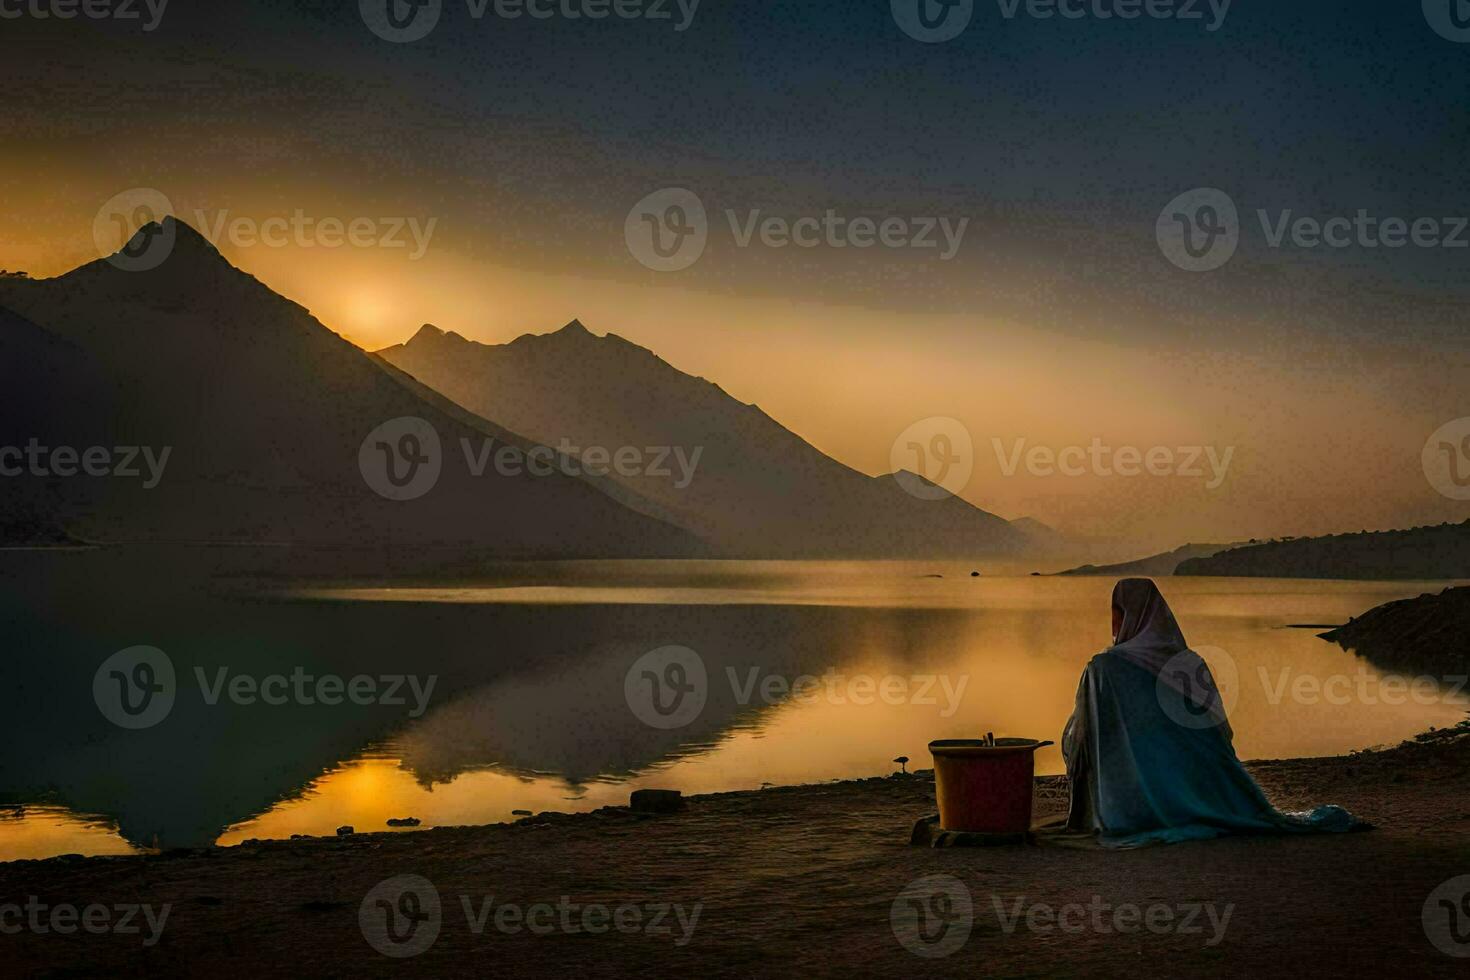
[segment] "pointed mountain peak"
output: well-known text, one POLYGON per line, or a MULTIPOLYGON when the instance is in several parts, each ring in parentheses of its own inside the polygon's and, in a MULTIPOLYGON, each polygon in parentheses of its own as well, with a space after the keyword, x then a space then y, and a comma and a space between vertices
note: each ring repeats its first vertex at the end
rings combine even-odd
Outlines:
POLYGON ((208 253, 218 255, 218 251, 212 243, 201 233, 186 222, 172 215, 164 217, 161 227, 165 233, 174 233, 176 246, 189 250, 201 250, 208 253))
POLYGON ((598 342, 614 336, 601 337, 589 331, 579 319, 574 319, 557 330, 542 334, 526 333, 517 337, 507 345, 522 351, 558 351, 577 347, 585 343, 598 342))
POLYGON ((888 475, 875 478, 879 480, 892 479, 907 492, 925 499, 933 500, 954 498, 954 494, 946 488, 921 475, 907 469, 899 469, 888 475))
POLYGON ((142 290, 159 296, 169 291, 176 295, 198 297, 211 294, 218 300, 220 290, 258 281, 235 267, 204 235, 179 218, 168 216, 159 221, 151 221, 140 226, 120 249, 111 255, 76 268, 58 278, 58 282, 87 283, 89 288, 119 290, 131 296, 142 290))
POLYGON ((142 255, 150 249, 167 249, 167 258, 182 257, 188 259, 213 259, 225 264, 229 264, 210 241, 190 225, 170 214, 161 221, 151 221, 141 226, 117 255, 132 257, 142 255))
POLYGON ((595 336, 583 325, 579 319, 573 319, 554 334, 556 336, 579 339, 584 338, 591 338, 595 336))
POLYGON ((443 348, 447 345, 456 344, 466 344, 471 343, 455 331, 446 331, 430 323, 424 323, 411 338, 399 346, 406 347, 412 346, 432 350, 443 348))

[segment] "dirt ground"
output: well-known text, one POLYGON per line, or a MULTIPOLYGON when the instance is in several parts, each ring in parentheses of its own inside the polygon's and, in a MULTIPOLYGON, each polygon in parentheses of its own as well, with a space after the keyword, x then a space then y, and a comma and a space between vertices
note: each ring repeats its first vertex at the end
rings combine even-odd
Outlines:
MULTIPOLYGON (((254 844, 145 857, 52 859, 0 865, 0 962, 5 975, 295 976, 428 975, 589 976, 1256 976, 1465 976, 1470 963, 1435 947, 1421 918, 1434 889, 1470 868, 1470 741, 1470 733, 1347 758, 1256 763, 1251 767, 1278 805, 1290 810, 1328 801, 1343 804, 1378 826, 1369 833, 1303 838, 1236 838, 1127 851, 1031 846, 931 849, 907 845, 912 821, 933 810, 933 783, 924 775, 695 797, 681 813, 640 818, 624 812, 527 818, 518 824, 254 844), (132 917, 138 933, 51 931, 47 912, 4 912, 5 903, 103 905, 113 923, 126 905, 171 906, 156 940, 142 912, 132 917), (403 883, 378 884, 404 874, 427 879, 440 908, 403 903, 403 883), (398 919, 396 944, 382 934, 383 907, 421 920, 398 919), (47 932, 19 920, 31 913, 47 932)), ((1062 795, 1059 784, 1042 781, 1039 806, 1055 809, 1062 795)))

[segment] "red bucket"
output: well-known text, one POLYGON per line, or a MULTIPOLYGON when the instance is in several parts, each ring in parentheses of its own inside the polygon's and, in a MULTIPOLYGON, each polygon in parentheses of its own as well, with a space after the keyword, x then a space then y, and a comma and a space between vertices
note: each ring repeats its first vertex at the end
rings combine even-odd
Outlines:
POLYGON ((998 738, 992 743, 982 739, 946 739, 929 742, 933 759, 941 828, 948 831, 996 834, 1026 834, 1031 827, 1034 774, 1034 751, 1053 742, 1019 738, 998 738))

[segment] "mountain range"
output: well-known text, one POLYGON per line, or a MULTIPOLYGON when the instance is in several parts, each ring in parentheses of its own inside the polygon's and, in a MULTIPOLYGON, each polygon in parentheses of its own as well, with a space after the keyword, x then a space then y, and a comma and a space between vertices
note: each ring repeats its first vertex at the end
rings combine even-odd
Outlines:
POLYGON ((869 477, 825 455, 762 411, 613 334, 598 337, 575 321, 556 332, 488 346, 425 325, 409 342, 369 355, 228 261, 200 233, 173 217, 142 227, 119 256, 128 257, 159 236, 172 242, 166 257, 152 269, 107 257, 52 279, 0 276, 0 449, 4 465, 29 447, 42 454, 6 476, 0 519, 0 543, 233 543, 465 552, 497 558, 628 557, 984 558, 1052 550, 1060 536, 1042 524, 1007 523, 909 472, 869 477), (411 473, 409 454, 437 439, 439 471, 425 489, 400 496, 369 475, 370 464, 411 473), (77 475, 84 457, 108 475, 77 475), (403 443, 403 419, 425 439, 403 443))
POLYGON ((552 334, 523 336, 503 345, 482 344, 426 324, 408 342, 378 351, 378 356, 471 411, 544 444, 584 457, 611 458, 620 451, 644 461, 665 450, 670 460, 696 461, 692 477, 673 464, 655 472, 632 465, 610 469, 609 477, 654 507, 644 512, 692 530, 722 555, 749 557, 934 558, 1016 555, 1039 544, 1044 525, 1034 535, 909 473, 869 476, 830 458, 752 404, 741 403, 713 382, 683 373, 653 353, 614 334, 596 336, 576 320, 552 334))
POLYGON ((72 538, 103 542, 236 542, 466 551, 502 557, 691 556, 707 551, 695 535, 626 506, 593 482, 556 471, 546 475, 472 471, 460 447, 479 451, 491 441, 514 457, 527 449, 525 440, 418 387, 227 261, 190 226, 170 218, 139 230, 132 244, 171 234, 173 247, 155 269, 129 270, 102 259, 52 279, 0 278, 0 446, 45 448, 40 466, 8 467, 0 530, 11 543, 72 538), (389 499, 375 489, 363 461, 373 458, 372 432, 402 417, 420 420, 436 433, 443 453, 440 475, 418 499, 389 499), (65 475, 88 450, 106 450, 112 476, 65 475), (117 473, 126 458, 139 476, 117 473), (148 458, 157 479, 148 487, 148 458))
POLYGON ((1172 576, 1181 563, 1192 558, 1211 556, 1222 551, 1241 546, 1237 544, 1187 544, 1170 551, 1130 561, 1105 565, 1087 564, 1052 574, 1068 576, 1132 576, 1155 577, 1172 576))
POLYGON ((1177 575, 1400 580, 1470 579, 1470 521, 1397 530, 1286 539, 1256 543, 1182 561, 1176 570, 1177 575))
MULTIPOLYGON (((595 335, 577 320, 552 333, 485 345, 425 324, 405 343, 370 354, 328 329, 306 310, 235 267, 188 224, 169 218, 141 228, 122 256, 160 235, 173 241, 166 259, 146 271, 106 258, 48 280, 0 274, 0 545, 96 543, 273 544, 374 551, 420 567, 464 567, 484 558, 682 557, 1002 559, 1112 550, 1120 543, 1073 541, 1029 517, 1007 522, 911 473, 866 475, 826 455, 760 409, 615 334, 595 335), (385 471, 436 457, 437 475, 410 494, 383 483, 385 471), (405 439, 403 424, 439 447, 434 454, 405 439)), ((1470 528, 1467 524, 1237 545, 1193 545, 1125 564, 1082 566, 1061 574, 1248 575, 1336 578, 1470 578, 1470 528)))

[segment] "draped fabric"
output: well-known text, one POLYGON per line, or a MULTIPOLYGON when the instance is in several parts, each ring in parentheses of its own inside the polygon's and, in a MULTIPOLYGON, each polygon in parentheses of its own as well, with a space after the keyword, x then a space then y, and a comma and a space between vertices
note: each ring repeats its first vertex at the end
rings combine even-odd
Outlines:
POLYGON ((1235 755, 1231 728, 1209 667, 1188 645, 1166 602, 1151 579, 1121 579, 1114 588, 1113 605, 1123 613, 1114 646, 1093 657, 1082 674, 1073 715, 1063 733, 1062 745, 1072 789, 1068 828, 1095 833, 1103 846, 1127 847, 1213 837, 1233 833, 1343 832, 1360 825, 1344 808, 1328 805, 1301 814, 1276 811, 1235 755))

